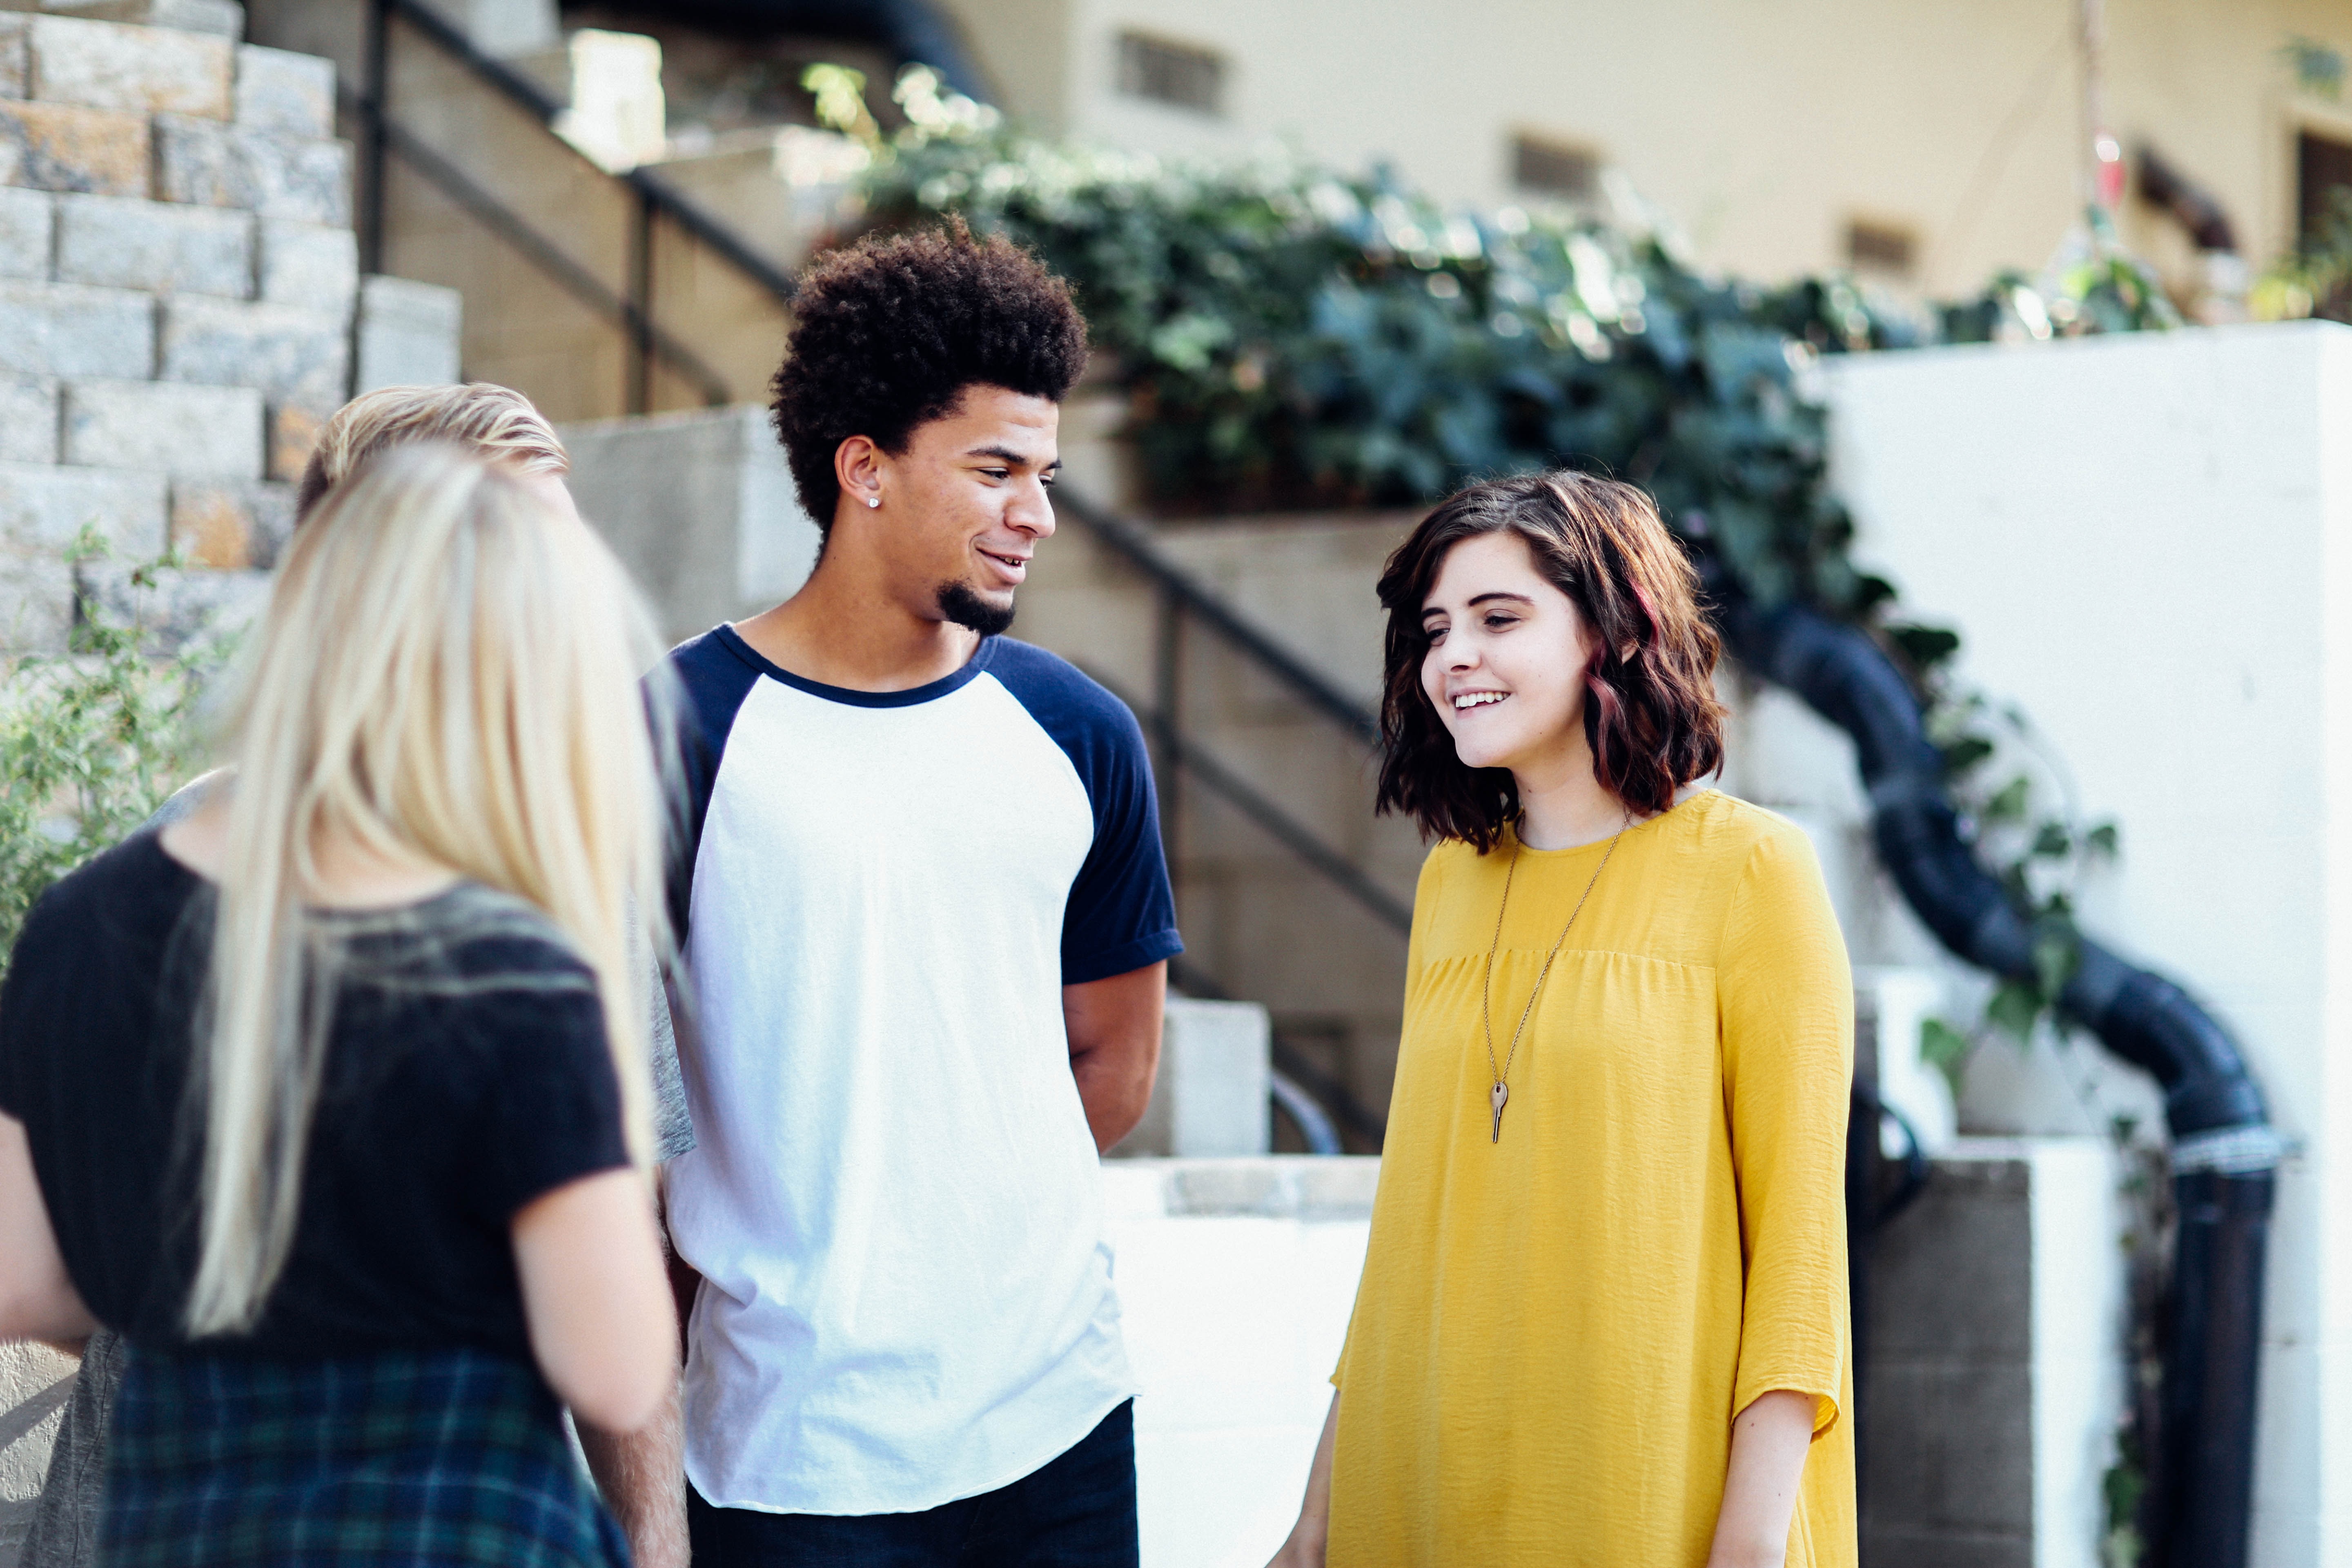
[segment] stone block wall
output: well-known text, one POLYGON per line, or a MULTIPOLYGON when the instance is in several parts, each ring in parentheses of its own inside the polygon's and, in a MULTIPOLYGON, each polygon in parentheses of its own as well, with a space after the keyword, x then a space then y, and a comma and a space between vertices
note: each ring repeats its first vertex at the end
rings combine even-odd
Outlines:
POLYGON ((189 623, 204 606, 250 605, 291 524, 292 488, 320 424, 359 385, 456 378, 457 300, 450 292, 396 279, 362 279, 352 227, 351 149, 333 135, 335 67, 328 60, 242 43, 243 10, 217 0, 0 0, 0 647, 54 646, 72 622, 74 581, 51 566, 85 525, 95 525, 125 564, 178 547, 188 569, 167 581, 160 613, 165 623, 189 623))

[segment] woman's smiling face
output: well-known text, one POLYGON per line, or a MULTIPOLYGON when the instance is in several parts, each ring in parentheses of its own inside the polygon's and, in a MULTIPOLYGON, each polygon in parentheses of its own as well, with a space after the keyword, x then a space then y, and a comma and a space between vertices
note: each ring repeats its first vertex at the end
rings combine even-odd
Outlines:
POLYGON ((1465 540, 1450 550, 1423 605, 1423 627, 1429 640, 1421 670, 1423 689, 1452 736, 1461 763, 1472 768, 1507 768, 1522 777, 1557 773, 1564 764, 1591 767, 1582 726, 1585 679, 1595 645, 1573 601, 1541 574, 1524 538, 1503 530, 1465 540))

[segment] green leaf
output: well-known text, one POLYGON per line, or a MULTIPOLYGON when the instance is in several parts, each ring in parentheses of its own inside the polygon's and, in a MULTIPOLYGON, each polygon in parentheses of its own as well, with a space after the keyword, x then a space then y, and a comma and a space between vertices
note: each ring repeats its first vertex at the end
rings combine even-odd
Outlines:
POLYGON ((2062 920, 2045 920, 2034 936, 2032 952, 2035 976, 2041 989, 2037 1000, 2054 1002, 2074 973, 2080 958, 2079 938, 2070 923, 2062 920))
POLYGON ((1956 1098, 1960 1093, 1962 1077, 1967 1059, 1973 1051, 1974 1042, 1967 1036, 1939 1018, 1929 1017, 1921 1022, 1918 1047, 1920 1058, 1943 1075, 1956 1098))
POLYGON ((1986 1016, 1988 1022, 2010 1036, 2021 1047, 2030 1043, 2043 1005, 2042 995, 2031 983, 2011 980, 2003 983, 1995 992, 1987 1005, 1986 1016))
POLYGON ((1988 800, 1979 814, 1983 820, 1991 823, 2009 823, 2021 820, 2025 816, 2031 797, 2031 781, 2021 773, 1988 800))
POLYGON ((2119 852, 2119 831, 2114 822, 2102 822, 2088 829, 2084 836, 2084 845, 2087 850, 2102 858, 2112 858, 2119 852))

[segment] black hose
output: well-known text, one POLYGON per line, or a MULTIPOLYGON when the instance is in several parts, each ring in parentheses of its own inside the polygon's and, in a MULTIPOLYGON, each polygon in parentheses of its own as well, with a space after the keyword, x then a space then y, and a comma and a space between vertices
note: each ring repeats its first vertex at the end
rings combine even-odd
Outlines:
MULTIPOLYGON (((2248 1549, 2265 1248, 2280 1144, 2242 1054, 2223 1026, 2177 985, 2084 939, 2077 969, 2059 999, 2063 1013, 2116 1054, 2155 1077, 2164 1090, 2179 1217, 2158 1449, 2147 1512, 2151 1568, 2243 1568, 2248 1549)), ((1702 563, 1729 647, 1750 670, 1790 690, 1852 737, 1871 804, 1878 855, 1916 914, 1956 955, 2007 978, 2032 973, 2031 927, 1967 841, 1916 690, 1885 651, 1867 632, 1797 605, 1759 609, 1711 563, 1702 563)))

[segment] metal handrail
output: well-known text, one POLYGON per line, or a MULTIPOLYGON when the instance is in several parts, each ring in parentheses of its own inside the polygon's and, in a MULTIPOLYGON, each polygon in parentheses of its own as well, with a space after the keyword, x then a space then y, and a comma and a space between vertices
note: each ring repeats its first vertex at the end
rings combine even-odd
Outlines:
POLYGON ((696 384, 709 406, 720 406, 731 402, 731 392, 721 376, 678 340, 658 326, 635 302, 612 289, 520 216, 405 129, 387 118, 371 115, 371 132, 383 139, 385 146, 583 303, 639 338, 696 384))
POLYGON ((1236 613, 1214 592, 1166 556, 1151 540, 1148 529, 1072 490, 1066 483, 1056 489, 1055 510, 1068 512, 1171 597, 1318 711, 1341 725, 1367 747, 1379 745, 1378 718, 1336 684, 1304 663, 1236 613))
POLYGON ((1343 854, 1256 789, 1157 710, 1142 704, 1095 669, 1085 672, 1133 710, 1145 730, 1160 741, 1171 761, 1227 802, 1325 879, 1399 935, 1411 934, 1412 904, 1378 883, 1343 854))
MULTIPOLYGON (((768 291, 780 303, 789 305, 798 287, 791 274, 757 253, 723 223, 666 182, 640 168, 609 174, 638 194, 654 210, 669 218, 768 291)), ((469 72, 551 128, 564 108, 560 102, 509 65, 480 51, 463 32, 418 0, 377 0, 389 13, 414 26, 469 72)))

